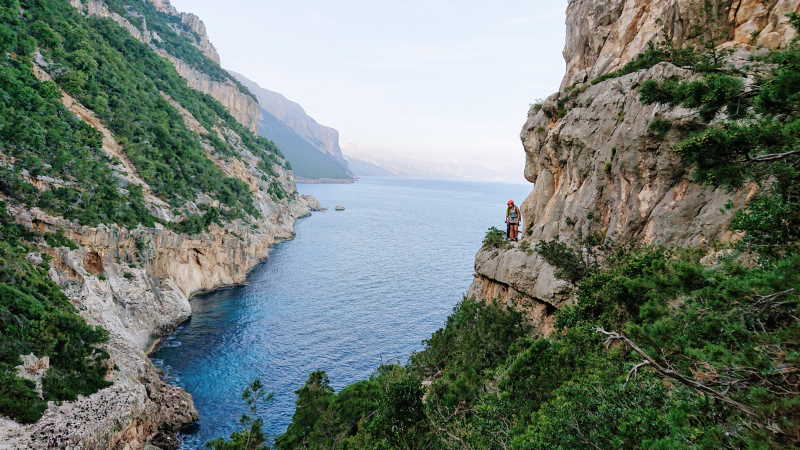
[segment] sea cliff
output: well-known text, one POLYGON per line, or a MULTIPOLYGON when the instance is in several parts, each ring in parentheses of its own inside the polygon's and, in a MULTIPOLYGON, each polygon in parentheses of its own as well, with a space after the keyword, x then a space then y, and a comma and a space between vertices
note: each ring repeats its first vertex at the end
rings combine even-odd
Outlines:
POLYGON ((552 331, 553 313, 570 299, 568 283, 555 277, 555 269, 538 253, 524 250, 541 241, 556 239, 570 243, 596 232, 613 241, 708 248, 711 243, 730 241, 738 236, 728 228, 734 212, 755 194, 756 187, 751 184, 734 191, 691 181, 691 167, 687 167, 673 148, 686 135, 676 131, 690 128, 697 115, 686 107, 642 103, 638 88, 647 80, 695 79, 697 75, 689 69, 665 62, 649 68, 604 79, 600 76, 616 73, 655 43, 668 44, 676 48, 713 46, 720 51, 730 49, 732 65, 745 66, 752 55, 786 47, 796 35, 787 15, 800 9, 799 1, 758 1, 704 2, 676 0, 656 2, 570 0, 567 12, 567 36, 564 55, 567 66, 560 90, 532 108, 520 134, 526 156, 525 177, 535 186, 521 207, 524 222, 522 244, 506 249, 485 248, 477 253, 475 265, 476 276, 468 294, 487 300, 500 299, 526 312, 532 322, 546 334, 552 331), (655 119, 673 123, 673 130, 663 136, 654 134, 650 126, 655 119))
MULTIPOLYGON (((69 401, 50 401, 40 419, 26 424, 0 416, 0 448, 33 448, 138 449, 150 445, 174 449, 178 431, 198 418, 191 398, 185 391, 165 383, 147 356, 155 341, 191 316, 190 297, 196 293, 243 282, 250 269, 266 258, 273 243, 292 238, 294 222, 319 206, 313 199, 297 194, 292 173, 275 145, 254 135, 261 117, 255 97, 219 66, 219 58, 198 16, 180 13, 166 0, 141 3, 70 0, 51 2, 61 15, 20 16, 24 24, 53 31, 51 41, 36 33, 39 46, 21 66, 20 76, 37 89, 56 89, 51 106, 92 138, 87 141, 101 163, 94 173, 108 174, 112 191, 132 196, 130 205, 139 204, 136 219, 119 215, 93 219, 88 205, 62 209, 37 199, 63 189, 81 193, 99 189, 66 171, 54 172, 57 163, 42 152, 43 169, 29 169, 27 156, 12 148, 0 146, 2 155, 4 212, 34 236, 60 235, 58 243, 33 242, 28 260, 42 266, 81 318, 109 336, 100 349, 107 354, 105 379, 111 386, 69 401), (105 67, 94 62, 71 66, 68 37, 74 30, 97 30, 96 45, 120 59, 103 60, 101 55, 88 55, 88 62, 97 57, 105 67), (103 93, 105 78, 114 72, 120 85, 140 83, 125 102, 148 104, 123 119, 105 105, 118 101, 110 91, 103 93), (179 182, 160 184, 165 177, 194 171, 184 193, 167 193, 179 182), (135 135, 139 130, 156 130, 166 119, 172 128, 168 134, 135 135), (154 65, 141 73, 123 61, 146 61, 154 65), (90 85, 66 81, 70 74, 82 72, 90 85), (170 133, 183 139, 180 147, 166 148, 170 133), (158 150, 142 154, 142 144, 158 150), (159 153, 170 155, 159 163, 159 153), (160 177, 152 171, 165 170, 160 177)), ((20 358, 19 376, 39 383, 48 376, 54 355, 33 354, 20 358)), ((3 60, 11 67, 24 58, 20 55, 3 60)), ((41 122, 43 130, 57 125, 41 122)))

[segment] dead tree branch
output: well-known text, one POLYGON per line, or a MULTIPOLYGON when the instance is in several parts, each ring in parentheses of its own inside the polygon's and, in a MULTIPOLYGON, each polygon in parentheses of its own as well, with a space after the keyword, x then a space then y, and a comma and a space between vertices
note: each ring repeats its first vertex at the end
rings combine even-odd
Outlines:
POLYGON ((618 340, 623 342, 643 358, 651 366, 659 373, 663 376, 671 378, 683 384, 701 392, 708 394, 746 414, 752 417, 757 417, 756 413, 748 407, 713 389, 691 378, 689 378, 668 367, 659 363, 636 344, 624 335, 614 332, 609 332, 601 328, 595 328, 595 331, 604 335, 607 337, 607 345, 612 342, 618 340))
POLYGON ((787 152, 755 156, 747 156, 748 160, 752 162, 767 162, 779 160, 787 158, 794 155, 800 154, 800 150, 796 150, 787 152))

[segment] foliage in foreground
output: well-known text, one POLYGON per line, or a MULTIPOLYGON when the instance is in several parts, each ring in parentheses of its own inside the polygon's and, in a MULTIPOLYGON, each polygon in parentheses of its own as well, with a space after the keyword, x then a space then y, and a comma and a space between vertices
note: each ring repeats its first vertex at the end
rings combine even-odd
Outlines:
POLYGON ((251 415, 243 414, 238 423, 244 428, 240 431, 234 432, 228 440, 221 438, 210 441, 205 446, 214 450, 260 450, 269 448, 267 442, 267 436, 263 431, 263 420, 259 418, 254 418, 257 414, 258 407, 263 404, 270 402, 274 396, 270 393, 266 393, 263 385, 259 379, 255 380, 243 391, 242 398, 247 405, 251 415))
POLYGON ((800 404, 796 394, 800 381, 793 374, 800 366, 800 325, 795 318, 800 311, 800 256, 791 256, 764 267, 747 268, 731 261, 717 268, 702 267, 693 254, 646 247, 616 258, 603 269, 587 276, 580 284, 577 304, 558 313, 559 332, 549 338, 534 338, 517 312, 467 299, 457 307, 444 328, 433 335, 422 352, 414 354, 406 366, 382 366, 373 377, 334 393, 323 373, 315 372, 300 392, 293 424, 276 442, 278 448, 429 448, 434 449, 457 448, 687 448, 784 446, 798 443, 800 404), (641 363, 644 358, 625 345, 604 346, 605 336, 596 329, 614 330, 627 338, 660 364, 745 406, 753 415, 641 363))
POLYGON ((46 241, 66 246, 75 245, 62 235, 42 235, 34 233, 15 223, 6 210, 5 204, 0 202, 0 335, 0 413, 23 423, 32 423, 39 419, 47 407, 47 401, 75 400, 78 395, 88 395, 111 384, 105 381, 107 353, 98 347, 108 339, 105 330, 87 325, 58 287, 48 276, 49 267, 47 258, 40 264, 29 261, 26 255, 37 250, 32 244, 46 241), (33 354, 38 357, 49 356, 51 366, 43 380, 43 397, 38 396, 33 382, 17 377, 15 367, 22 363, 20 355, 33 354))

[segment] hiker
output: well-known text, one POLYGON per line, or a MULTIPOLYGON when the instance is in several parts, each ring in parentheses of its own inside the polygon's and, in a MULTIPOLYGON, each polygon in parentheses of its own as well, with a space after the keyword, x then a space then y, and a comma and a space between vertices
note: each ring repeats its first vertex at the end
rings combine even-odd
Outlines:
POLYGON ((507 203, 506 217, 507 231, 507 236, 509 240, 514 241, 518 241, 518 230, 519 224, 521 220, 521 214, 519 208, 515 204, 513 200, 509 200, 507 203))

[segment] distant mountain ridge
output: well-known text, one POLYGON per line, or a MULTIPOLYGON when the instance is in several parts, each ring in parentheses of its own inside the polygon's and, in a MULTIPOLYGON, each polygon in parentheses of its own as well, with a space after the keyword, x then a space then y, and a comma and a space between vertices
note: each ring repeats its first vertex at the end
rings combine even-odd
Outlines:
POLYGON ((332 128, 319 124, 315 119, 308 115, 302 106, 279 93, 263 88, 253 81, 238 73, 229 71, 239 82, 250 90, 257 98, 262 110, 262 117, 259 129, 259 133, 275 142, 290 162, 296 175, 302 179, 337 179, 352 180, 353 175, 343 154, 339 142, 339 132, 332 128))
POLYGON ((358 177, 365 176, 396 176, 397 174, 375 163, 361 159, 354 158, 349 156, 346 156, 351 171, 358 177))

